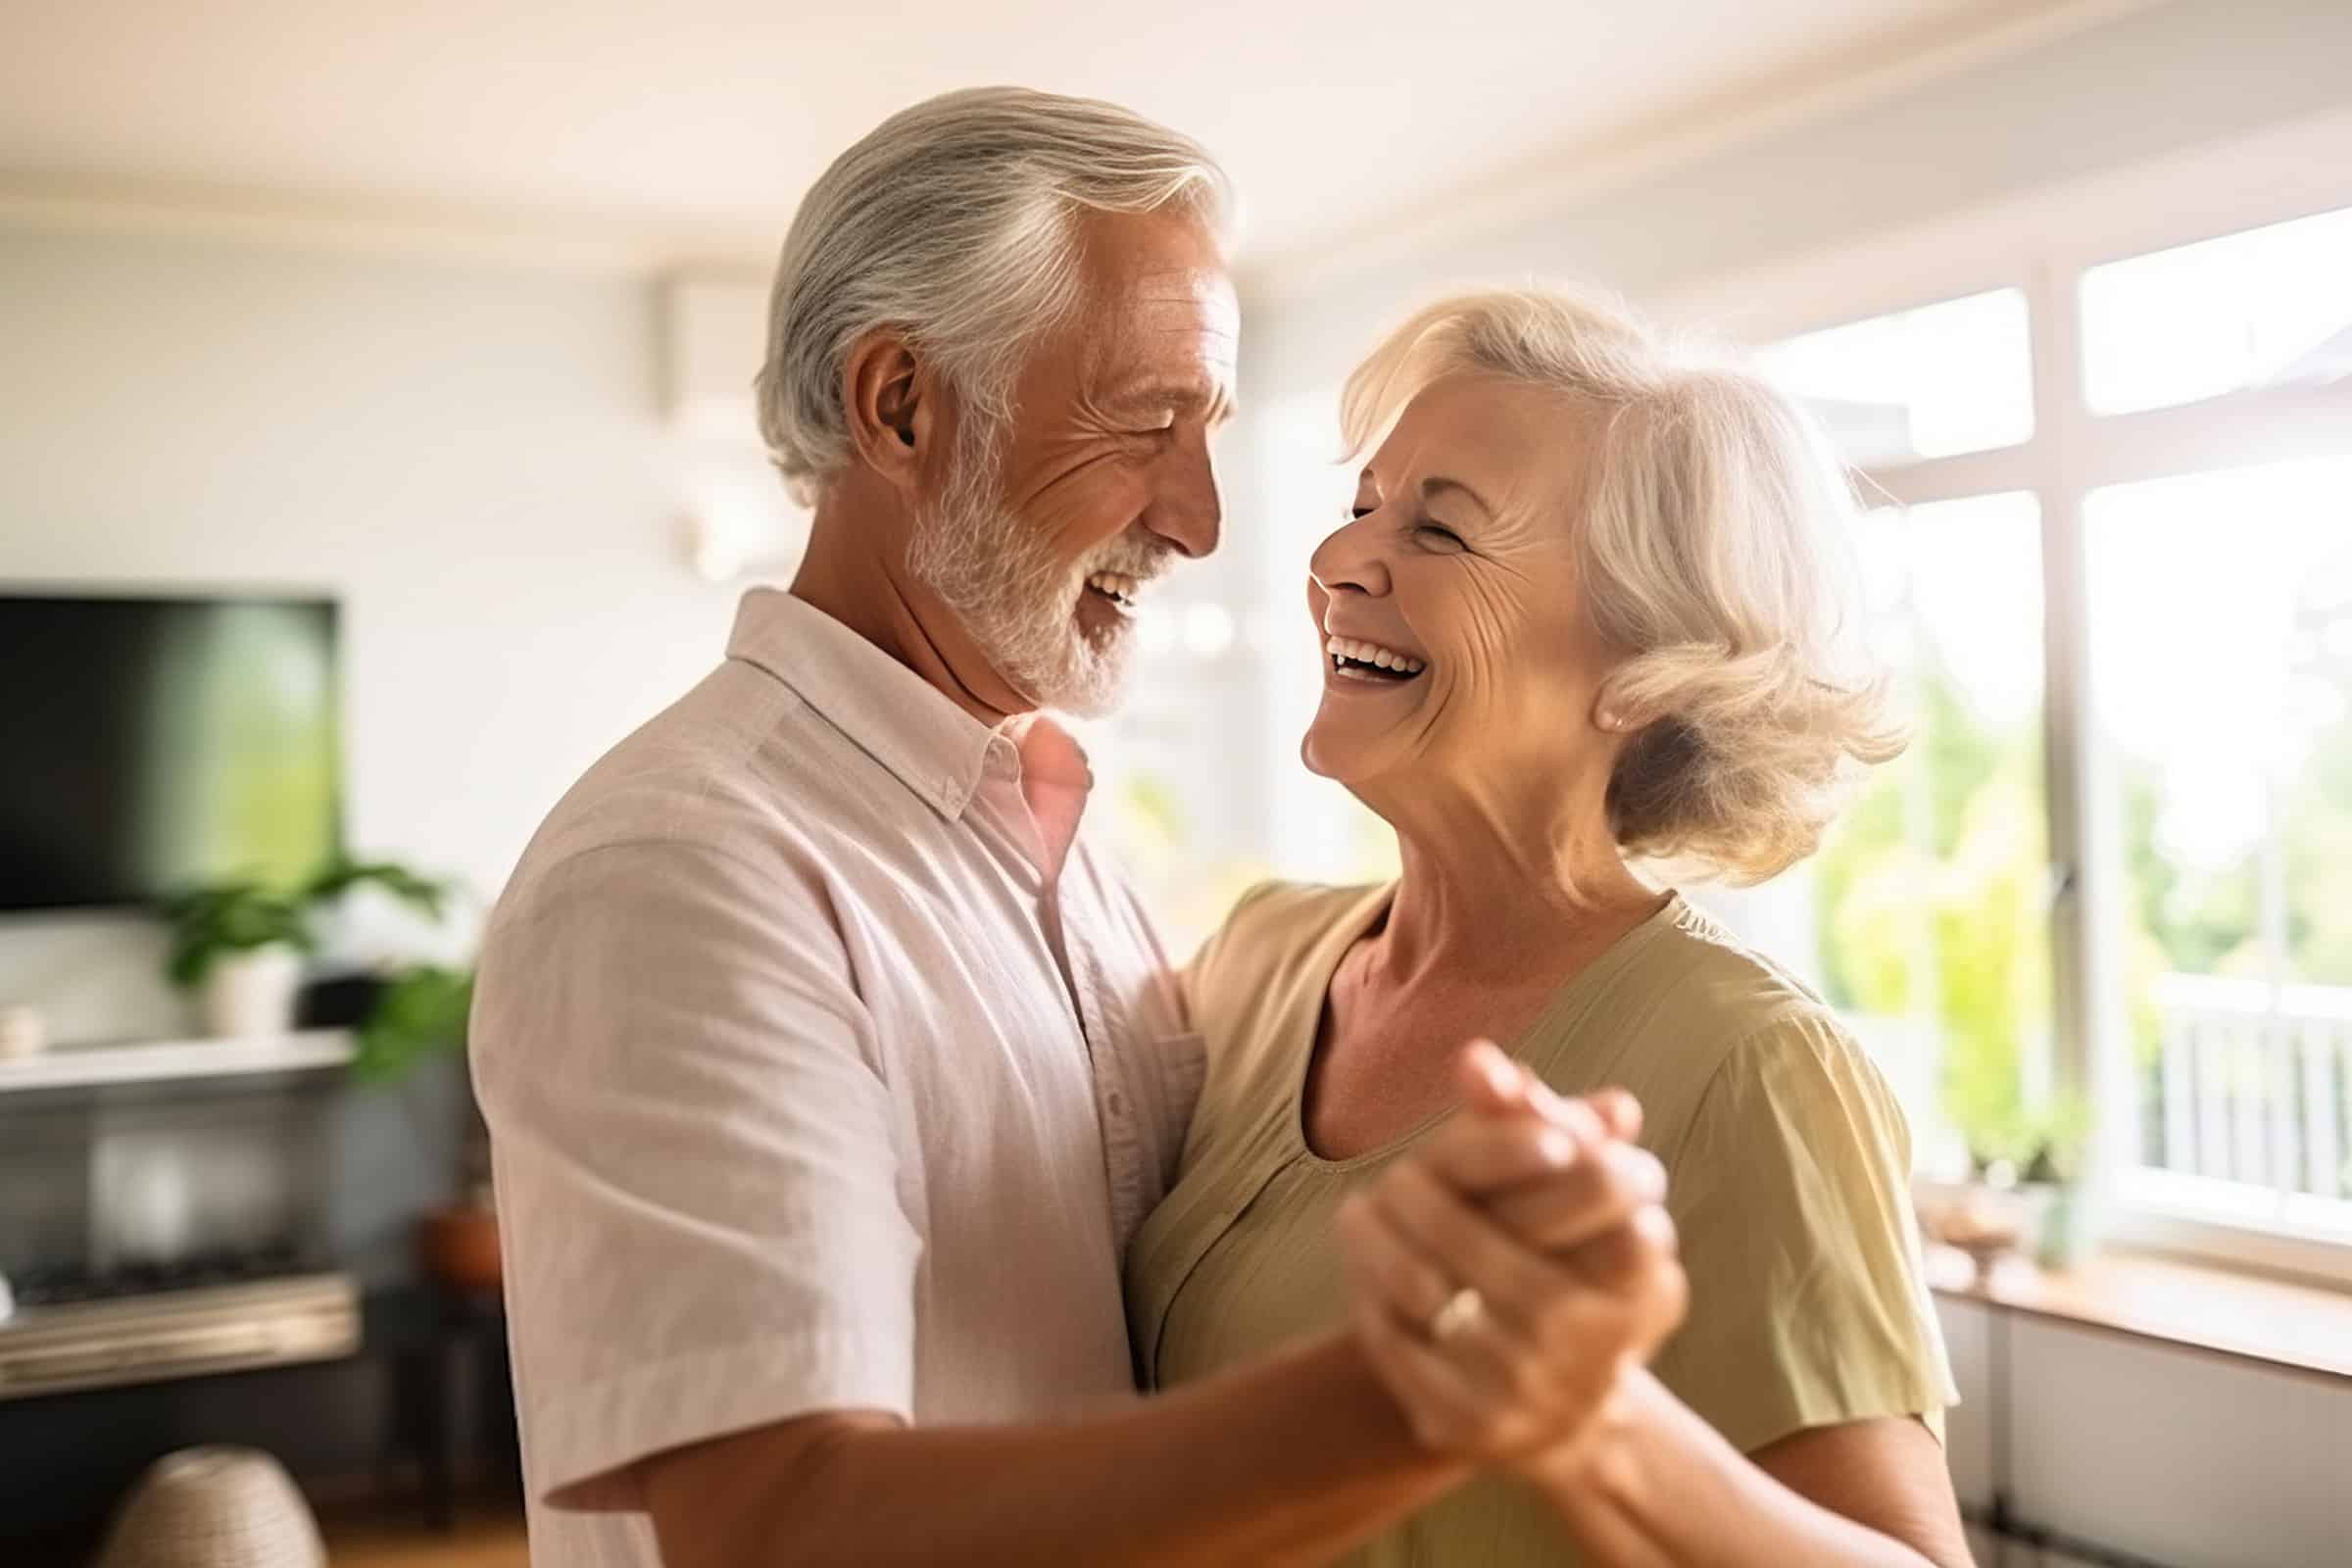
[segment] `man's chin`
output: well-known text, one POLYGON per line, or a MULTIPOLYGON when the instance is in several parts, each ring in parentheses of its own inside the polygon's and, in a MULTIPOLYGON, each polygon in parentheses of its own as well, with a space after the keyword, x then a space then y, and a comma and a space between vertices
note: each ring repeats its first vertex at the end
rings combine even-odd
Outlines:
POLYGON ((1133 640, 1123 634, 1107 646, 1089 639, 1085 646, 1071 649, 1054 670, 1023 684, 1036 704, 1080 718, 1094 719, 1110 716, 1126 699, 1133 675, 1133 640))

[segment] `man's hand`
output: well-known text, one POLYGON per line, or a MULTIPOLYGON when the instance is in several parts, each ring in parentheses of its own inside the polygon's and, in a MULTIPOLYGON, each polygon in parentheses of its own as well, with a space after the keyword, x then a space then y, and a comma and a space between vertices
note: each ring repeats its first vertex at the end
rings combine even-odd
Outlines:
POLYGON ((1366 1353, 1427 1446, 1531 1471, 1556 1466, 1593 1427, 1627 1368, 1642 1363, 1681 1323, 1687 1295, 1658 1161, 1632 1142, 1640 1130, 1640 1108, 1630 1096, 1611 1091, 1585 1101, 1562 1100, 1489 1043, 1465 1049, 1458 1064, 1467 1109, 1342 1209, 1343 1251, 1355 1286, 1354 1328, 1366 1353))

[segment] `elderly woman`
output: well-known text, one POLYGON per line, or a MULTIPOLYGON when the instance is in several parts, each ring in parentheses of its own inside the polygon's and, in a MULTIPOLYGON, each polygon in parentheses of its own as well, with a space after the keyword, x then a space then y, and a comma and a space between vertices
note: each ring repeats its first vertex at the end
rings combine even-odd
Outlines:
POLYGON ((1812 852, 1850 772, 1898 751, 1835 570, 1851 501, 1800 413, 1751 373, 1681 356, 1611 306, 1575 295, 1526 292, 1453 298, 1413 317, 1349 380, 1343 419, 1358 454, 1376 446, 1346 520, 1313 554, 1307 598, 1324 649, 1322 705, 1302 744, 1307 766, 1343 783, 1396 830, 1403 874, 1380 888, 1266 886, 1245 899, 1187 974, 1212 1061, 1177 1186, 1130 1251, 1128 1289, 1139 1362, 1157 1386, 1179 1385, 1327 1326, 1345 1311, 1349 1268, 1370 1290, 1358 1332, 1421 1431, 1441 1435, 1505 1406, 1545 1375, 1595 1375, 1545 1359, 1527 1324, 1575 1272, 1544 1268, 1437 1172, 1427 1146, 1460 1101, 1453 1058, 1466 1036, 1508 1043, 1539 1105, 1619 1085, 1643 1108, 1642 1143, 1663 1162, 1690 1291, 1688 1319, 1647 1370, 1607 1368, 1615 1391, 1571 1445, 1519 1455, 1516 1479, 1483 1478, 1381 1537, 1349 1561, 1380 1568, 1551 1563, 1966 1563, 1939 1440, 1950 1384, 1904 1200, 1909 1133, 1884 1082, 1830 1009, 1634 865, 1671 861, 1756 881, 1812 852))

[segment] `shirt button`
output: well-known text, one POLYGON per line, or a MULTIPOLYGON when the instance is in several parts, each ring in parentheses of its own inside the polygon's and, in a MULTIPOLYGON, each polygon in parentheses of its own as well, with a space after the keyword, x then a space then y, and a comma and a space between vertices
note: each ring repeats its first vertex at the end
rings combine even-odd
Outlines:
POLYGON ((1126 1102, 1122 1094, 1114 1089, 1107 1097, 1106 1102, 1109 1112, 1115 1117, 1124 1117, 1126 1113, 1126 1102))

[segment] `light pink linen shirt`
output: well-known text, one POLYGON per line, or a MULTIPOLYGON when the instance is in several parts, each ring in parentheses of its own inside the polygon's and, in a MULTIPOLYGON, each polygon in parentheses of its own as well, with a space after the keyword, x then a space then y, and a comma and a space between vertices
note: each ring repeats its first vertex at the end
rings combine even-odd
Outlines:
POLYGON ((762 589, 745 597, 723 665, 587 772, 535 836, 493 917, 481 963, 469 1052, 493 1145, 535 1564, 575 1568, 655 1568, 659 1560, 629 1466, 666 1448, 821 1409, 873 1408, 924 1423, 1048 1418, 1134 1394, 1118 1279, 1123 1248, 1172 1179, 1202 1067, 1170 969, 1144 910, 1077 832, 1091 778, 1076 743, 1044 716, 988 729, 905 667, 810 605, 762 589))

